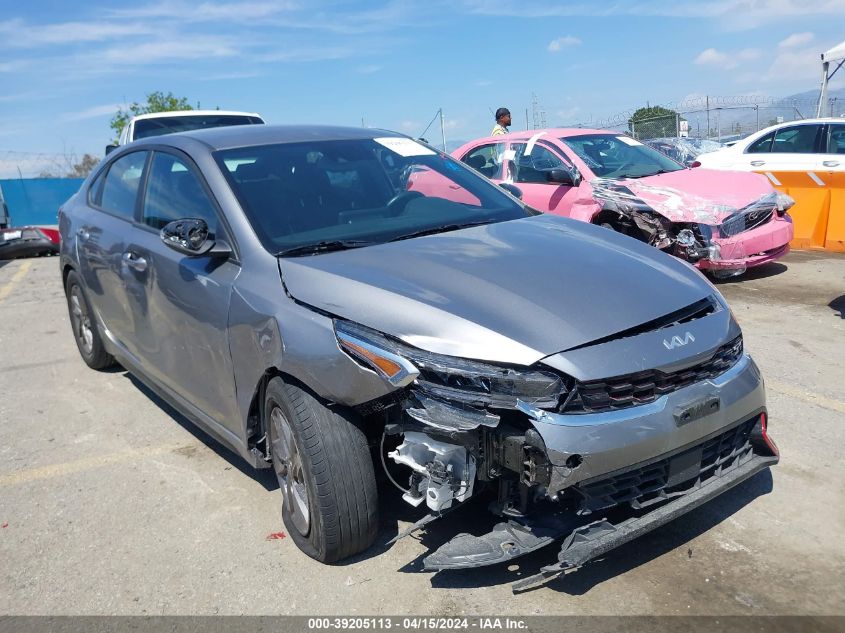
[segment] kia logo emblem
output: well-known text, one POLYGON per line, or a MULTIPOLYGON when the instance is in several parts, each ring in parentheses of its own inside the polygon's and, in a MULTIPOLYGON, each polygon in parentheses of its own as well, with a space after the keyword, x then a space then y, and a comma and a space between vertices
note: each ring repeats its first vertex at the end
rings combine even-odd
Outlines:
POLYGON ((690 332, 686 332, 683 337, 677 335, 668 340, 666 339, 663 340, 663 344, 669 351, 677 347, 684 346, 691 342, 695 342, 695 338, 690 332))

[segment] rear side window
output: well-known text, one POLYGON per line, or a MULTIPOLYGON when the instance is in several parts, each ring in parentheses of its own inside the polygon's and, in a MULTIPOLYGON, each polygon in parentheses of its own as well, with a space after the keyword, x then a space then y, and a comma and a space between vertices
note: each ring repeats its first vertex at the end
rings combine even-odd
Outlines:
POLYGON ((746 151, 748 153, 767 153, 771 152, 771 146, 774 136, 774 132, 765 135, 750 145, 746 151))
POLYGON ((800 125, 798 126, 786 127, 776 132, 772 146, 772 153, 802 153, 800 154, 813 153, 816 151, 816 139, 822 126, 814 125, 800 125))
POLYGON ((829 132, 826 153, 833 154, 845 154, 845 124, 831 124, 829 127, 829 132))
POLYGON ((100 173, 92 183, 88 191, 88 204, 94 206, 100 206, 101 202, 102 186, 107 170, 100 171, 100 173))
POLYGON ((148 153, 144 152, 134 152, 123 156, 111 164, 104 179, 99 205, 103 210, 128 219, 133 218, 141 178, 148 153))
POLYGON ((218 217, 214 207, 195 172, 181 159, 175 155, 159 152, 154 152, 148 179, 142 214, 142 223, 159 230, 171 221, 188 218, 205 220, 213 237, 218 231, 218 217))
POLYGON ((486 144, 475 148, 463 156, 462 161, 463 162, 488 178, 493 178, 499 175, 501 164, 501 157, 505 147, 505 143, 498 143, 496 144, 486 144))

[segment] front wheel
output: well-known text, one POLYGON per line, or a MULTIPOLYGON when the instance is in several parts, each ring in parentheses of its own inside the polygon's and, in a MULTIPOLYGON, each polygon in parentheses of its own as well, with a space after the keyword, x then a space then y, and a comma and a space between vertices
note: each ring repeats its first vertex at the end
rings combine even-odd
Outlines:
POLYGON ((366 550, 375 541, 378 525, 378 500, 373 465, 366 438, 353 414, 328 408, 308 392, 277 377, 272 379, 267 386, 264 411, 265 427, 269 435, 271 456, 281 491, 283 520, 290 536, 301 550, 316 560, 327 563, 335 562, 366 550))

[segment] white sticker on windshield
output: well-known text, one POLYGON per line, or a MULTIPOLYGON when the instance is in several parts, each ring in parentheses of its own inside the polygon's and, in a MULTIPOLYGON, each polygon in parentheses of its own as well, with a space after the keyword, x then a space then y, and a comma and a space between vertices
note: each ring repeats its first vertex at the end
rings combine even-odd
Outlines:
POLYGON ((373 140, 394 152, 404 157, 430 155, 434 155, 437 153, 410 138, 394 137, 384 137, 380 138, 374 138, 373 140))
POLYGON ((632 146, 639 146, 643 144, 629 137, 625 136, 617 136, 616 138, 626 144, 632 146))

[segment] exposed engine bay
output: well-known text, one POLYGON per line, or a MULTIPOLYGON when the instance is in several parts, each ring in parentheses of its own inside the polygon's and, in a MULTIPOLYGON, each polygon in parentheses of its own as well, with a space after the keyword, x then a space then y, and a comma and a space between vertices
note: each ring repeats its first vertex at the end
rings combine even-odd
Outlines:
MULTIPOLYGON (((606 179, 594 179, 591 183, 594 198, 602 207, 594 222, 640 240, 658 249, 693 263, 703 260, 713 261, 740 259, 746 256, 740 244, 730 238, 764 225, 776 217, 782 217, 795 203, 789 195, 778 192, 769 193, 740 208, 726 204, 722 205, 669 187, 659 187, 633 181, 606 179)), ((737 268, 733 274, 744 272, 744 268, 737 268)))
MULTIPOLYGON (((374 367, 398 387, 392 394, 358 407, 373 428, 381 430, 378 446, 384 471, 410 505, 427 507, 429 514, 396 538, 401 538, 463 506, 471 497, 486 494, 490 511, 501 519, 491 532, 480 537, 461 533, 425 558, 425 568, 431 571, 488 565, 507 561, 564 538, 558 563, 513 587, 524 590, 566 571, 577 568, 601 553, 663 523, 741 480, 777 459, 765 438, 765 412, 761 409, 729 426, 644 462, 632 446, 623 462, 608 463, 603 474, 596 442, 583 440, 583 455, 579 446, 548 446, 545 438, 558 438, 562 421, 576 425, 608 413, 608 420, 694 383, 726 373, 744 358, 741 336, 718 348, 708 359, 676 372, 646 372, 600 381, 580 381, 550 367, 510 368, 426 352, 349 322, 335 322, 339 346, 367 367, 374 367)), ((727 407, 727 398, 711 394, 674 409, 669 433, 727 407)), ((706 300, 668 317, 668 323, 686 323, 722 312, 714 300, 706 300)))

